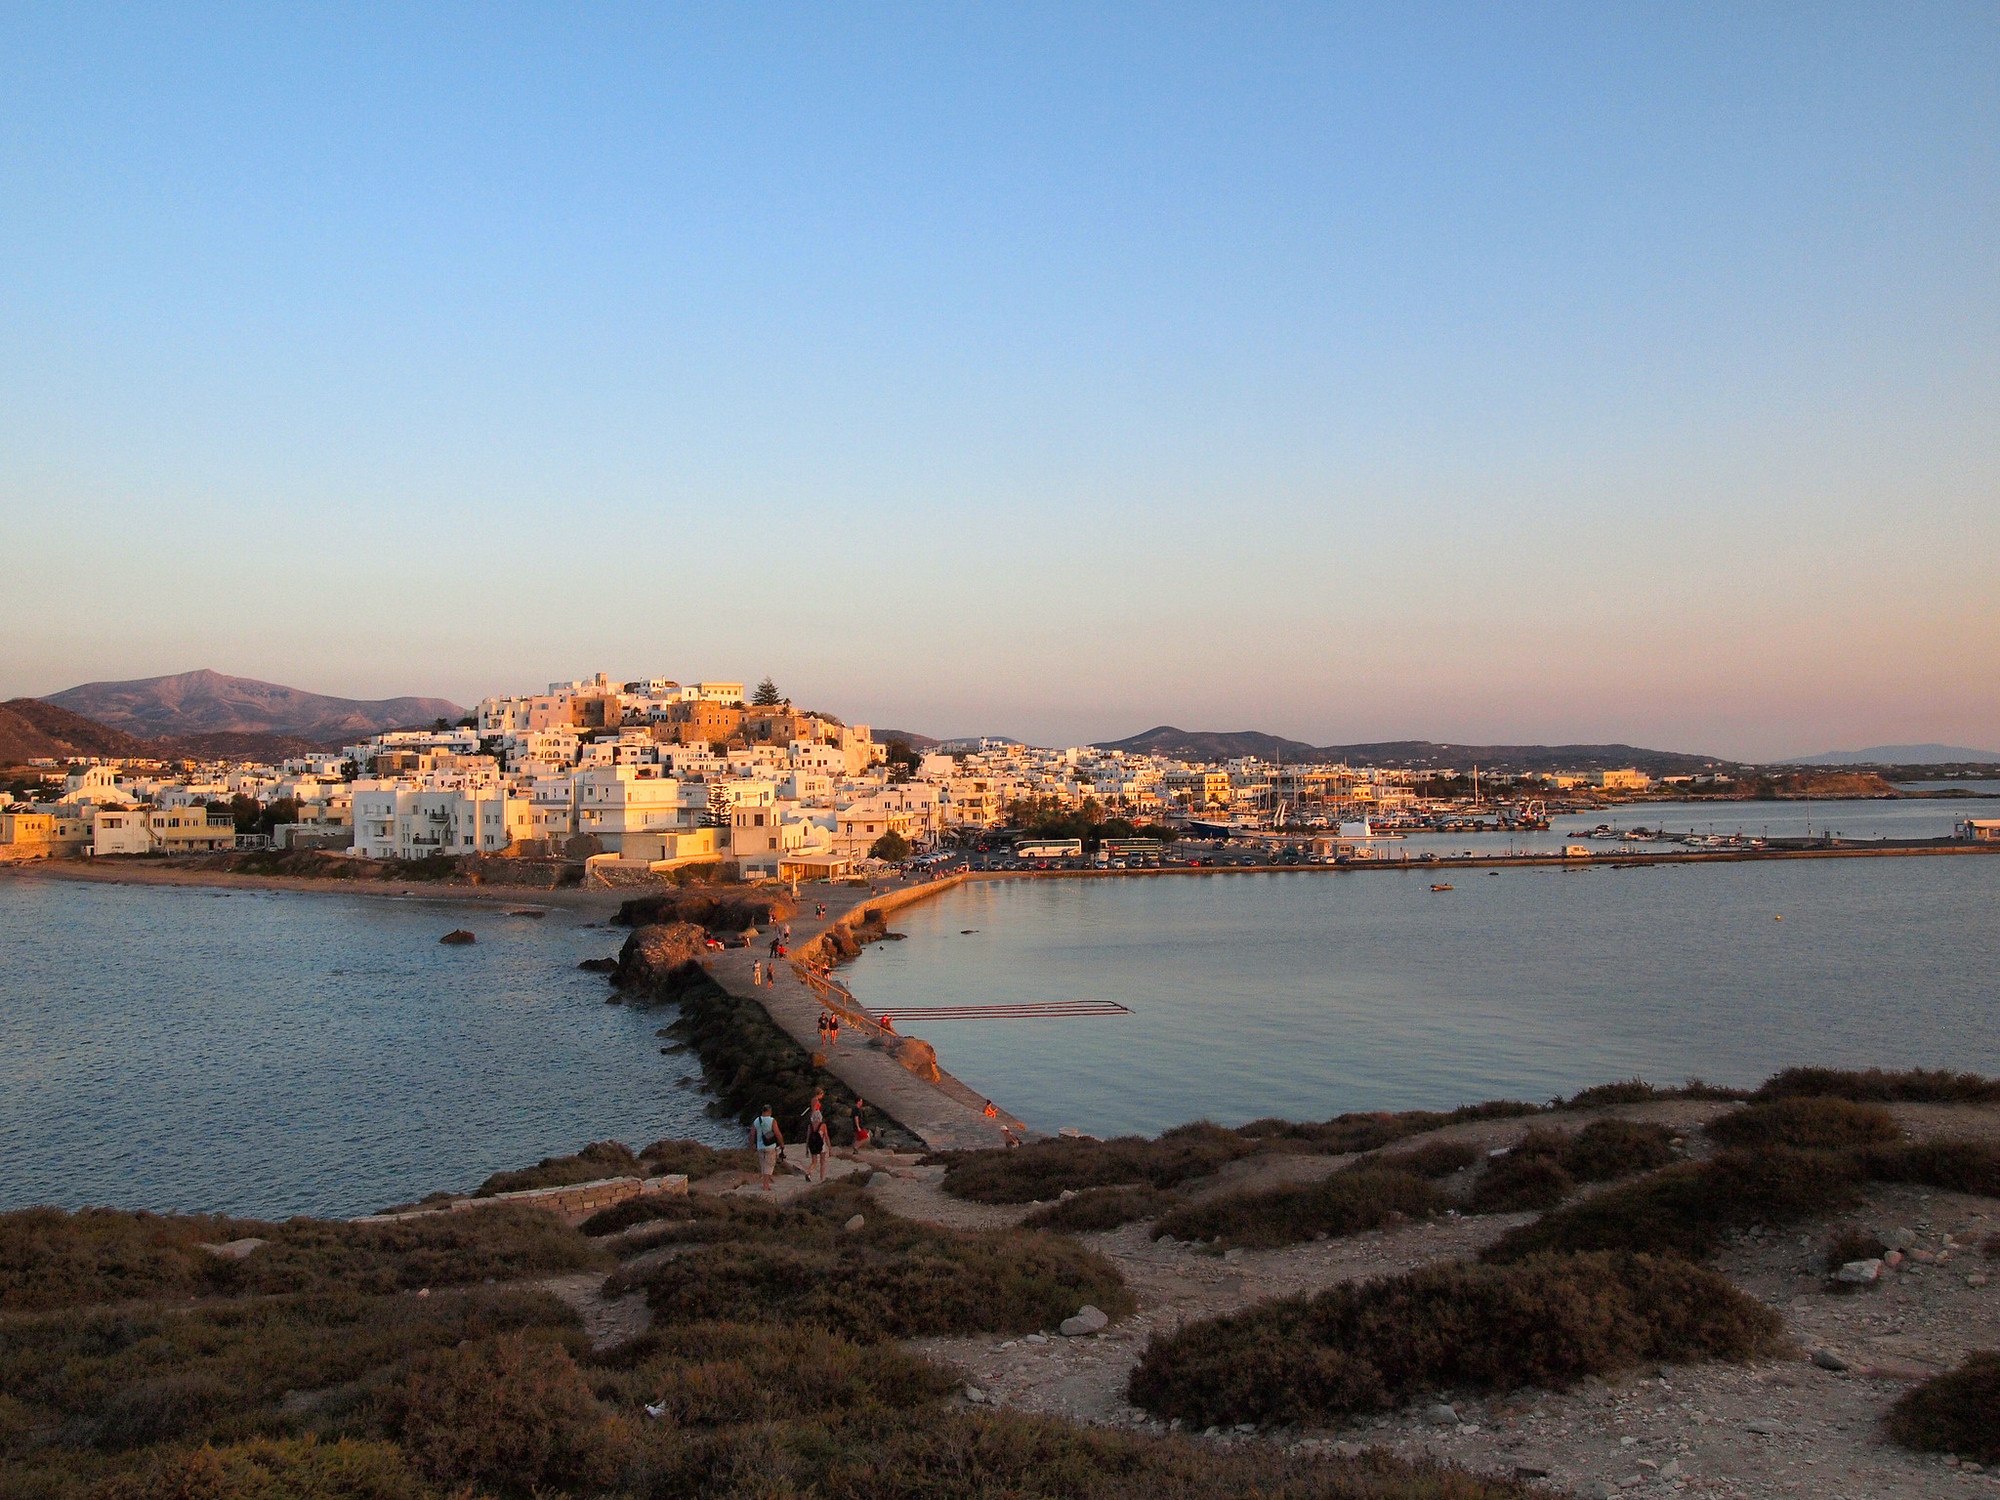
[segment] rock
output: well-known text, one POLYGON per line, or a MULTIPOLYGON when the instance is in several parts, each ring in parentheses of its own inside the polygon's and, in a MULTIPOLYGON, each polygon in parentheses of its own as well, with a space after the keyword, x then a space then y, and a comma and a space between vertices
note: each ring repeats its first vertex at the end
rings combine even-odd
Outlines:
POLYGON ((856 1213, 848 1218, 844 1224, 844 1229, 850 1233, 861 1231, 865 1224, 865 1219, 863 1215, 856 1213))
POLYGON ((705 930, 691 923, 677 922, 642 926, 634 929, 622 946, 614 967, 614 981, 622 988, 650 988, 664 982, 672 972, 684 964, 697 962, 707 954, 705 930))
POLYGON ((967 1386, 964 1393, 967 1401, 973 1404, 985 1404, 988 1399, 987 1393, 975 1386, 967 1386))
POLYGON ((1620 1436, 1619 1443, 1621 1448, 1626 1449, 1632 1448, 1638 1445, 1639 1439, 1635 1436, 1620 1436))
POLYGON ((1889 1230, 1881 1236, 1882 1243, 1892 1250, 1907 1251, 1916 1245, 1916 1236, 1913 1231, 1905 1227, 1897 1227, 1889 1230))
POLYGON ((1919 1248, 1911 1250, 1908 1255, 1908 1259, 1912 1262, 1919 1265, 1930 1265, 1935 1264, 1938 1258, 1933 1252, 1919 1248))
POLYGON ((1772 1419, 1760 1418, 1748 1419, 1744 1424, 1744 1429, 1754 1434, 1769 1436, 1783 1435, 1788 1429, 1784 1423, 1772 1419))
POLYGON ((889 1043, 892 1055, 897 1063, 913 1074, 930 1082, 939 1082, 942 1077, 935 1050, 928 1042, 915 1038, 905 1038, 889 1043))
POLYGON ((1107 1326, 1109 1321, 1106 1314, 1092 1305, 1085 1305, 1073 1316, 1062 1321, 1059 1330, 1064 1337, 1080 1337, 1095 1334, 1107 1326))
POLYGON ((1671 1480, 1677 1478, 1681 1472, 1681 1465, 1679 1459, 1670 1459, 1661 1466, 1656 1477, 1663 1481, 1671 1480))
POLYGON ((457 946, 470 945, 476 943, 476 937, 470 930, 456 929, 442 936, 439 940, 439 944, 457 946))
POLYGON ((240 1238, 229 1242, 203 1243, 198 1247, 217 1258, 241 1261, 268 1242, 261 1238, 240 1238))
POLYGON ((1891 1249, 1882 1257, 1885 1268, 1893 1269, 1903 1264, 1905 1257, 1901 1250, 1891 1249))
POLYGON ((582 960, 577 966, 580 970, 599 973, 614 974, 618 971, 619 963, 615 957, 607 957, 582 960))
POLYGON ((1832 1349, 1822 1347, 1814 1350, 1811 1359, 1813 1364, 1822 1369, 1835 1372, 1843 1372, 1850 1369, 1849 1362, 1832 1349))
POLYGON ((1967 1275, 1966 1280, 1967 1286, 1976 1289, 1985 1288, 1989 1283, 1989 1278, 1987 1274, 1982 1272, 1975 1272, 1967 1275))
POLYGON ((1048 1335, 1037 1332, 1026 1335, 1024 1341, 1030 1344, 1045 1345, 1050 1342, 1048 1335))
POLYGON ((1456 1426, 1459 1422, 1459 1415, 1454 1406, 1448 1403, 1436 1403, 1426 1408, 1422 1414, 1425 1421, 1436 1426, 1456 1426))
POLYGON ((1069 1201, 1077 1195, 1074 1189, 1063 1189, 1059 1195, 1058 1202, 1065 1202, 1069 1201))
POLYGON ((1643 1485, 1646 1481, 1647 1476, 1642 1472, 1638 1472, 1622 1477, 1616 1482, 1619 1489, 1630 1489, 1643 1485))
POLYGON ((1238 1435, 1254 1435, 1257 1430, 1256 1423, 1237 1423, 1232 1430, 1238 1435))
POLYGON ((1864 1285, 1874 1283, 1881 1274, 1883 1263, 1878 1257, 1844 1263, 1834 1274, 1834 1279, 1843 1283, 1864 1285))
POLYGON ((1517 1480, 1527 1481, 1547 1479, 1552 1471, 1547 1467, 1539 1464, 1517 1463, 1512 1473, 1517 1480))
POLYGON ((1616 1493, 1614 1487, 1607 1482, 1599 1480, 1594 1482, 1588 1486, 1584 1493, 1588 1500, 1611 1500, 1616 1493))

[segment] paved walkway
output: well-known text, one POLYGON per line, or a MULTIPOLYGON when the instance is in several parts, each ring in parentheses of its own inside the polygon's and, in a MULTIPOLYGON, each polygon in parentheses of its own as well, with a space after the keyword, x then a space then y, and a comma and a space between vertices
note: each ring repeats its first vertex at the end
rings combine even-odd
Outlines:
MULTIPOLYGON (((1004 1147, 1003 1126, 1024 1134, 1025 1127, 1005 1111, 990 1119, 983 1115, 984 1099, 947 1072, 937 1084, 909 1072, 875 1039, 859 1035, 845 1024, 839 1044, 828 1057, 826 1069, 869 1103, 935 1150, 1004 1147)), ((752 986, 752 964, 769 961, 768 932, 746 949, 732 949, 714 956, 707 965, 714 980, 734 995, 757 999, 780 1027, 810 1052, 820 1051, 817 1024, 823 1010, 821 1000, 786 961, 778 963, 775 985, 752 986)), ((887 913, 957 884, 958 876, 935 882, 885 885, 879 892, 839 885, 801 887, 800 912, 791 920, 793 953, 835 925, 871 907, 887 913), (827 917, 813 915, 814 904, 827 903, 827 917)))

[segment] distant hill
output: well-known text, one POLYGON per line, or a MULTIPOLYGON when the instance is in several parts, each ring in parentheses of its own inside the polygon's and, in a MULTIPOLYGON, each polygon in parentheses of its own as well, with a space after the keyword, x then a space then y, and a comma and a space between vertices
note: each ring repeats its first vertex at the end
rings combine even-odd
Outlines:
POLYGON ((1636 768, 1656 776, 1725 768, 1732 763, 1713 757, 1617 744, 1523 745, 1466 745, 1419 740, 1319 746, 1254 731, 1186 731, 1170 726, 1161 726, 1126 739, 1101 743, 1096 747, 1192 760, 1217 760, 1253 755, 1265 760, 1337 762, 1398 768, 1479 768, 1510 772, 1636 768))
POLYGON ((98 757, 110 758, 144 757, 154 753, 147 742, 50 703, 32 698, 19 698, 0 704, 0 764, 18 764, 39 758, 98 757))
POLYGON ((1852 766, 1900 766, 1946 764, 2000 764, 2000 752, 1981 750, 1964 747, 1929 743, 1919 744, 1885 745, 1846 751, 1830 751, 1818 755, 1799 757, 1783 763, 1798 765, 1852 766))
POLYGON ((1186 731, 1173 726, 1162 725, 1125 739, 1097 744, 1096 748, 1193 760, 1217 760, 1253 756, 1267 760, 1284 759, 1298 761, 1321 759, 1321 751, 1305 743, 1255 731, 1186 731))
POLYGON ((936 738, 901 729, 870 728, 871 738, 877 743, 884 744, 899 740, 910 746, 912 750, 923 752, 935 747, 941 742, 936 738))
POLYGON ((334 697, 279 685, 202 670, 142 680, 88 683, 50 695, 44 701, 119 730, 150 739, 227 734, 277 735, 316 745, 331 745, 388 728, 428 725, 440 718, 456 721, 466 710, 447 700, 417 696, 365 701, 334 697))

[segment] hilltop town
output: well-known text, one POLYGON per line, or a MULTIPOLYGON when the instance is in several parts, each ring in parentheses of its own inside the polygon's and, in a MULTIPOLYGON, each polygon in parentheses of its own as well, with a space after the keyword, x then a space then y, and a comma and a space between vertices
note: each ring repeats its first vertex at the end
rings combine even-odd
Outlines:
POLYGON ((129 737, 118 755, 39 756, 12 772, 0 821, 0 860, 311 851, 370 862, 499 857, 563 865, 600 884, 705 874, 748 880, 839 879, 869 864, 967 844, 1002 826, 1058 838, 1055 855, 1096 851, 1105 836, 1158 847, 1181 835, 1284 837, 1296 858, 1367 858, 1377 837, 1404 831, 1513 831, 1546 829, 1551 811, 1578 811, 1651 796, 1891 795, 1880 778, 1846 770, 1766 776, 1738 766, 1657 776, 1633 767, 1493 772, 1474 766, 1377 766, 1110 746, 1039 748, 994 737, 938 742, 887 734, 791 703, 772 682, 615 680, 601 673, 527 694, 491 696, 459 720, 377 732, 273 760, 171 757, 129 737))

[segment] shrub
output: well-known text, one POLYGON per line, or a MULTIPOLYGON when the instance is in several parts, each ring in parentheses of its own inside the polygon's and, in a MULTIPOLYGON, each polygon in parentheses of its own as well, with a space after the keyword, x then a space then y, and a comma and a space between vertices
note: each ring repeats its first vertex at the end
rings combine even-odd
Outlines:
POLYGON ((544 1158, 535 1167, 495 1173, 487 1178, 475 1191, 474 1197, 487 1197, 507 1192, 562 1186, 620 1176, 638 1176, 644 1173, 640 1159, 627 1147, 615 1140, 590 1143, 573 1155, 544 1158))
POLYGON ((1478 1162, 1482 1153, 1476 1148, 1464 1142, 1432 1142, 1410 1150, 1368 1157, 1355 1164, 1355 1169, 1375 1168, 1404 1172, 1430 1181, 1450 1176, 1478 1162))
POLYGON ((1906 1392, 1893 1405, 1886 1419, 1887 1431, 1897 1444, 1914 1450, 1951 1453, 1982 1464, 2000 1463, 2000 1351, 1975 1351, 1954 1370, 1935 1377, 1906 1392))
POLYGON ((1477 1213, 1496 1213, 1548 1209, 1560 1203, 1574 1191, 1575 1180, 1562 1164, 1560 1142, 1552 1149, 1540 1149, 1532 1136, 1505 1155, 1489 1159, 1474 1184, 1469 1206, 1477 1213))
POLYGON ((1873 1147, 1855 1153, 1860 1172, 1874 1181, 1914 1184, 1987 1197, 2000 1197, 2000 1148, 1985 1142, 1966 1140, 1946 1140, 1873 1147))
POLYGON ((1340 1171, 1317 1183, 1219 1196, 1173 1209, 1155 1225, 1155 1237, 1219 1241, 1225 1244, 1264 1249, 1301 1242, 1322 1234, 1333 1237, 1350 1235, 1406 1219, 1428 1217, 1443 1210, 1447 1201, 1435 1186, 1407 1173, 1377 1169, 1340 1171))
POLYGON ((506 1494, 524 1494, 548 1487, 601 1486, 615 1476, 625 1435, 597 1402, 587 1381, 563 1347, 514 1334, 438 1353, 409 1375, 394 1399, 393 1423, 412 1462, 432 1478, 447 1483, 473 1483, 506 1494))
POLYGON ((1889 1112, 1877 1105, 1856 1103, 1838 1098, 1792 1097, 1754 1103, 1713 1120, 1705 1127, 1710 1137, 1723 1145, 1748 1148, 1780 1146, 1801 1150, 1820 1149, 1834 1150, 1895 1142, 1902 1134, 1889 1112))
POLYGON ((1263 1118, 1240 1127, 1236 1133, 1264 1145, 1323 1154, 1345 1154, 1378 1150, 1406 1138, 1463 1122, 1529 1116, 1542 1112, 1542 1106, 1519 1101, 1497 1100, 1460 1107, 1451 1111, 1351 1112, 1317 1124, 1263 1118))
POLYGON ((1676 1165, 1551 1211, 1538 1220, 1511 1230, 1482 1252, 1482 1261, 1505 1263, 1548 1252, 1622 1251, 1680 1255, 1699 1260, 1714 1252, 1728 1233, 1758 1224, 1777 1226, 1844 1209, 1854 1201, 1859 1174, 1855 1163, 1834 1154, 1777 1149, 1763 1152, 1726 1152, 1709 1161, 1676 1165))
POLYGON ((727 1171, 756 1171, 755 1151, 748 1147, 717 1149, 693 1141, 677 1140, 661 1140, 648 1145, 639 1155, 647 1176, 678 1174, 696 1181, 727 1171))
POLYGON ((1130 1379, 1130 1399, 1156 1415, 1199 1425, 1244 1422, 1318 1422, 1388 1406, 1441 1386, 1509 1390, 1531 1385, 1563 1387, 1588 1374, 1605 1374, 1644 1361, 1750 1357, 1774 1347, 1783 1325, 1778 1316, 1716 1274, 1672 1257, 1595 1255, 1537 1257, 1512 1266, 1438 1265, 1376 1281, 1336 1286, 1311 1298, 1281 1298, 1152 1339, 1130 1379))
POLYGON ((1660 1168, 1674 1161, 1673 1132, 1661 1125, 1612 1118, 1594 1121, 1570 1137, 1561 1157, 1565 1170, 1578 1181, 1606 1181, 1660 1168))
POLYGON ((436 1493, 412 1473, 401 1450, 387 1443, 344 1440, 322 1443, 310 1439, 282 1441, 260 1440, 219 1448, 209 1447, 154 1456, 143 1468, 104 1481, 89 1491, 90 1500, 430 1500, 436 1493))
POLYGON ((1976 1074, 1921 1070, 1891 1071, 1876 1069, 1861 1071, 1814 1068, 1792 1068, 1780 1072, 1760 1086, 1753 1098, 1764 1099, 1795 1097, 1835 1097, 1860 1102, 2000 1103, 2000 1079, 1988 1079, 1976 1074))
POLYGON ((1744 1091, 1710 1084, 1698 1078, 1690 1078, 1678 1086, 1659 1087, 1637 1078, 1590 1087, 1553 1106, 1564 1111, 1675 1100, 1741 1100, 1749 1096, 1744 1091))
POLYGON ((97 1209, 68 1214, 51 1208, 0 1215, 0 1310, 37 1310, 146 1297, 306 1292, 334 1288, 377 1293, 579 1269, 592 1263, 596 1253, 572 1228, 544 1210, 507 1205, 468 1214, 441 1213, 381 1224, 302 1219, 273 1224, 199 1216, 180 1217, 97 1209), (242 1260, 221 1259, 200 1249, 201 1243, 258 1237, 267 1242, 242 1260))
POLYGON ((654 1310, 673 1319, 806 1322, 866 1342, 931 1334, 988 1332, 1023 1333, 1052 1327, 1088 1302, 1116 1317, 1133 1304, 1111 1262, 1063 1238, 1019 1231, 956 1231, 897 1218, 851 1189, 836 1185, 810 1195, 800 1207, 691 1218, 686 1227, 687 1250, 641 1272, 615 1274, 606 1291, 642 1285, 654 1310), (850 1214, 864 1210, 864 1228, 851 1233, 842 1226, 850 1214))
POLYGON ((1034 1209, 1022 1221, 1023 1227, 1075 1233, 1113 1230, 1127 1223, 1158 1217, 1178 1201, 1174 1195, 1146 1185, 1089 1189, 1071 1197, 1034 1209))
POLYGON ((1173 1129, 1153 1141, 1134 1136, 1096 1142, 1058 1137, 1033 1140, 1015 1149, 939 1153, 934 1159, 945 1164, 944 1190, 954 1196, 985 1203, 1023 1203, 1057 1198, 1062 1191, 1140 1184, 1163 1189, 1211 1173, 1230 1161, 1252 1154, 1258 1146, 1238 1133, 1202 1122, 1173 1129))
POLYGON ((462 1293, 374 1298, 341 1293, 207 1303, 196 1307, 136 1307, 79 1309, 10 1319, 0 1346, 0 1388, 16 1398, 23 1427, 63 1432, 68 1443, 114 1450, 169 1440, 225 1441, 289 1430, 294 1424, 281 1405, 286 1391, 333 1392, 316 1414, 323 1423, 363 1418, 356 1406, 363 1383, 386 1381, 423 1354, 511 1331, 540 1328, 549 1337, 567 1337, 577 1324, 574 1313, 546 1293, 482 1288, 462 1293))

